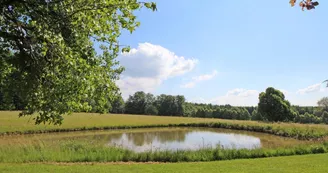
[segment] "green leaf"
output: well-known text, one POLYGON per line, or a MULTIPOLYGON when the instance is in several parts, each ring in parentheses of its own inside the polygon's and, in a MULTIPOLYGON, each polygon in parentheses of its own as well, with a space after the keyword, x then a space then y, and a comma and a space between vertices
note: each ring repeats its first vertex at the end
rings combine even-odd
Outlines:
POLYGON ((130 52, 130 47, 124 47, 126 48, 122 48, 122 53, 126 53, 125 52, 127 53, 130 52))

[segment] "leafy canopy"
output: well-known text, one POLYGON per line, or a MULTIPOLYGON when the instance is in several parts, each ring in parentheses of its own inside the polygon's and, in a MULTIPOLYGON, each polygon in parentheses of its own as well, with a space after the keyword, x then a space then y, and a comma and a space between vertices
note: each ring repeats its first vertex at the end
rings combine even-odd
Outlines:
MULTIPOLYGON (((140 24, 133 12, 144 7, 156 11, 156 3, 139 2, 136 0, 1 0, 0 5, 0 83, 2 90, 9 99, 14 93, 27 104, 26 108, 19 116, 23 116, 38 113, 34 123, 47 123, 62 124, 62 115, 77 111, 87 111, 91 109, 88 101, 93 100, 99 111, 106 112, 110 109, 112 101, 120 95, 119 90, 115 83, 123 69, 115 59, 121 50, 118 39, 123 29, 133 32, 140 24), (101 53, 96 54, 95 48, 101 48, 101 53), (100 46, 94 42, 101 42, 100 46)), ((122 51, 128 51, 129 47, 124 47, 122 51)))
POLYGON ((265 92, 260 93, 259 98, 258 108, 258 112, 265 120, 272 121, 291 121, 295 119, 296 113, 291 108, 289 101, 285 100, 285 96, 282 92, 271 87, 268 87, 265 92))

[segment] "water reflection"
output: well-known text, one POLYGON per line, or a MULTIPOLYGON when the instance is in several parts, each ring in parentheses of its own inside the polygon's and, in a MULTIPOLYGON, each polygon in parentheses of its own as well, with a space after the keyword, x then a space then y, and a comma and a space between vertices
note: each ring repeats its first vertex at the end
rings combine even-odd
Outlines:
POLYGON ((242 134, 228 133, 218 132, 206 130, 193 129, 189 130, 173 129, 170 131, 164 131, 142 132, 136 132, 116 134, 108 134, 105 138, 109 139, 108 146, 117 146, 132 150, 137 152, 141 152, 149 150, 197 150, 203 148, 214 148, 218 146, 218 145, 224 148, 234 148, 239 149, 244 148, 248 148, 248 149, 261 147, 261 141, 259 138, 247 135, 242 134))

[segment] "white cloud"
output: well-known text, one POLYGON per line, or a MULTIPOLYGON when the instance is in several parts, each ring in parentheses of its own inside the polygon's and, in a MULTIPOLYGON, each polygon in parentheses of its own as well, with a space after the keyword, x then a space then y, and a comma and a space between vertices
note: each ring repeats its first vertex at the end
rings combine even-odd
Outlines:
POLYGON ((127 76, 122 78, 124 79, 117 81, 117 84, 120 88, 125 98, 129 95, 134 93, 137 91, 151 92, 158 86, 162 83, 162 81, 161 79, 145 77, 131 77, 127 76))
POLYGON ((296 92, 299 94, 305 94, 309 93, 318 92, 321 90, 321 83, 319 83, 312 85, 307 87, 307 88, 300 89, 296 92))
POLYGON ((199 98, 191 100, 191 102, 198 103, 208 103, 222 105, 229 104, 233 106, 253 106, 257 105, 258 101, 258 97, 259 93, 257 90, 249 90, 240 88, 236 88, 227 92, 225 95, 210 99, 207 100, 202 98, 199 98))
POLYGON ((197 99, 193 99, 187 102, 198 103, 204 103, 208 104, 211 103, 211 100, 207 100, 203 98, 195 98, 197 99))
POLYGON ((148 43, 140 43, 137 48, 131 49, 131 51, 127 53, 122 53, 118 59, 120 63, 125 69, 120 79, 117 83, 121 90, 125 98, 129 95, 137 91, 141 91, 150 92, 154 91, 163 81, 171 77, 182 75, 189 72, 194 69, 198 61, 197 59, 189 58, 189 59, 182 56, 178 56, 173 52, 161 46, 148 43))
POLYGON ((240 88, 236 88, 238 89, 235 89, 228 91, 226 96, 234 96, 243 97, 247 97, 255 95, 257 95, 259 92, 255 90, 248 90, 240 88))
POLYGON ((215 69, 211 74, 207 74, 193 77, 191 81, 185 84, 181 85, 181 88, 192 88, 198 83, 202 81, 210 80, 216 76, 217 75, 217 71, 215 69))

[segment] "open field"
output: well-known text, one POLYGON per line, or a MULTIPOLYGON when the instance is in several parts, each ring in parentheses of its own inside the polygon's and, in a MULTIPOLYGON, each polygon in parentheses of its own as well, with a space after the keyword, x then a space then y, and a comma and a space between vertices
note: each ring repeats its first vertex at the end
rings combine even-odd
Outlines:
POLYGON ((39 125, 35 125, 32 119, 34 117, 24 117, 18 118, 19 112, 15 111, 0 111, 0 133, 9 132, 45 131, 55 129, 79 129, 83 128, 104 127, 132 126, 155 125, 179 124, 182 123, 193 123, 216 122, 220 121, 215 119, 194 118, 172 117, 149 116, 131 115, 109 114, 83 113, 74 113, 65 117, 62 125, 58 126, 43 124, 39 125))
POLYGON ((278 173, 323 173, 328 172, 328 154, 317 154, 315 155, 293 156, 270 158, 254 159, 210 162, 184 163, 170 163, 150 164, 124 163, 120 164, 104 163, 71 163, 67 164, 63 163, 27 163, 23 164, 11 163, 0 163, 0 173, 24 173, 45 172, 68 173, 87 173, 91 172, 104 173, 110 172, 121 173, 146 173, 165 173, 169 172, 190 173, 278 173))
POLYGON ((261 132, 273 134, 281 136, 292 137, 300 139, 313 139, 328 136, 328 125, 301 124, 291 123, 269 123, 250 121, 227 120, 219 119, 194 118, 180 117, 147 116, 139 115, 100 114, 84 113, 75 113, 69 116, 65 116, 64 122, 61 126, 45 125, 34 125, 32 117, 24 117, 18 118, 18 112, 1 111, 0 114, 0 133, 32 133, 53 132, 74 131, 91 130, 135 128, 159 127, 174 126, 181 126, 210 127, 243 130, 261 132))

